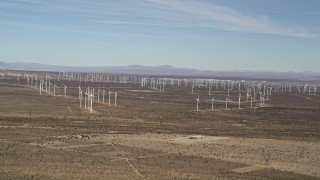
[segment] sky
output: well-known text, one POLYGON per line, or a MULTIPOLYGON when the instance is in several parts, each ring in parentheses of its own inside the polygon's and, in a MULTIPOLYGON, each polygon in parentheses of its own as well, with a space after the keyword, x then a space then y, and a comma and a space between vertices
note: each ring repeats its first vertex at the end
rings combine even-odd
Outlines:
POLYGON ((9 62, 30 62, 56 65, 99 66, 146 65, 146 66, 169 65, 177 67, 190 68, 205 70, 249 70, 294 71, 298 72, 307 71, 320 72, 320 0, 0 0, 0 61, 9 62))

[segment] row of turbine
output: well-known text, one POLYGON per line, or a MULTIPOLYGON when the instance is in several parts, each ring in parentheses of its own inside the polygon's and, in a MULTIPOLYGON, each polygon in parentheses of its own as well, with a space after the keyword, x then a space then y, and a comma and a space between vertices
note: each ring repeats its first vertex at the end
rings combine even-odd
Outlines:
MULTIPOLYGON (((246 102, 241 102, 241 93, 239 93, 239 98, 238 102, 235 102, 231 100, 228 98, 227 97, 225 101, 221 100, 215 100, 214 97, 214 95, 211 100, 211 110, 214 110, 214 102, 220 102, 225 103, 225 109, 228 110, 228 103, 237 103, 238 105, 238 109, 241 109, 241 103, 245 103, 246 102)), ((253 107, 253 102, 255 102, 257 101, 252 99, 254 98, 250 95, 250 97, 247 92, 246 104, 247 103, 249 102, 249 96, 250 98, 250 104, 251 110, 253 107)), ((264 107, 262 106, 264 105, 266 100, 268 100, 270 99, 266 98, 268 99, 265 99, 264 94, 263 96, 261 92, 260 94, 260 107, 264 107)), ((196 100, 196 111, 199 111, 199 106, 200 100, 199 95, 198 93, 198 98, 196 100)))
MULTIPOLYGON (((90 114, 93 110, 93 106, 94 96, 95 93, 94 92, 95 88, 91 88, 90 90, 89 86, 84 93, 84 105, 86 110, 87 108, 90 112, 90 114)), ((102 92, 102 104, 105 104, 105 90, 102 90, 98 89, 97 98, 98 103, 100 103, 100 92, 102 92)), ((114 106, 117 106, 117 92, 113 92, 109 91, 109 105, 111 105, 111 94, 114 93, 114 106)), ((79 92, 80 108, 82 108, 82 103, 83 93, 81 87, 79 87, 79 92)))
MULTIPOLYGON (((39 79, 39 91, 40 95, 44 92, 51 93, 50 89, 53 87, 53 96, 56 96, 56 88, 61 88, 52 83, 51 85, 50 80, 50 76, 47 76, 46 74, 46 79, 45 79, 41 77, 39 79)), ((85 109, 88 109, 90 112, 91 113, 93 109, 92 110, 94 98, 94 92, 95 88, 93 88, 90 90, 89 86, 86 90, 85 94, 84 92, 85 100, 84 106, 85 104, 85 109)), ((26 77, 28 87, 37 87, 37 76, 35 76, 35 80, 34 81, 33 77, 29 78, 28 74, 26 77), (33 82, 35 81, 35 85, 33 82)), ((111 93, 114 93, 114 104, 116 107, 117 101, 117 92, 113 92, 109 91, 109 105, 111 105, 111 93)), ((102 103, 105 104, 104 98, 105 92, 105 90, 102 90, 98 89, 98 96, 97 94, 98 99, 98 103, 100 103, 100 92, 102 92, 102 96, 103 100, 102 103)), ((82 106, 82 102, 83 94, 80 86, 79 89, 79 93, 80 105, 80 109, 82 106)), ((66 99, 67 95, 67 86, 63 84, 62 84, 64 87, 64 96, 66 99)))

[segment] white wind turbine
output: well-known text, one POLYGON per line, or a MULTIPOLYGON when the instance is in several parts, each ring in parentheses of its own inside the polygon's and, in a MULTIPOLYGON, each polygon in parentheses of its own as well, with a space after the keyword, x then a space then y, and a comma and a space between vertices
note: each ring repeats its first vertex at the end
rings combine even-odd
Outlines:
POLYGON ((214 97, 213 95, 211 102, 212 100, 212 110, 214 110, 214 97))
POLYGON ((42 90, 42 81, 40 79, 39 82, 40 80, 39 85, 39 90, 41 96, 42 90))
POLYGON ((28 76, 27 77, 27 85, 29 88, 29 82, 30 80, 28 76))
POLYGON ((80 92, 82 92, 80 85, 78 88, 79 88, 79 100, 81 96, 80 97, 80 92))
POLYGON ((198 98, 196 99, 197 105, 197 111, 199 111, 199 106, 200 98, 199 100, 199 95, 198 93, 198 98))
POLYGON ((31 87, 33 87, 33 78, 31 78, 31 87))
POLYGON ((264 104, 264 99, 265 101, 264 97, 260 97, 261 104, 261 108, 264 104))
POLYGON ((52 85, 49 80, 49 86, 48 84, 49 88, 49 95, 51 91, 50 89, 52 86, 52 85))
POLYGON ((94 96, 95 98, 94 94, 94 90, 96 89, 92 88, 92 90, 91 94, 93 95, 92 98, 93 98, 92 101, 94 101, 94 96))
POLYGON ((37 87, 37 74, 35 74, 35 87, 37 87))
POLYGON ((87 97, 88 98, 87 101, 88 105, 87 106, 88 110, 90 110, 90 103, 91 105, 90 100, 91 102, 90 98, 90 94, 91 92, 89 88, 88 90, 87 94, 88 92, 87 97))
POLYGON ((98 104, 100 101, 100 91, 102 90, 98 89, 98 104))
POLYGON ((63 84, 62 84, 64 87, 64 96, 66 99, 66 94, 67 86, 63 84))
POLYGON ((44 91, 48 92, 48 86, 47 77, 47 73, 46 75, 45 88, 46 90, 44 91))
POLYGON ((49 84, 48 82, 49 90, 49 95, 50 93, 50 88, 52 85, 50 81, 50 75, 48 76, 49 80, 49 84))
POLYGON ((103 92, 103 104, 105 104, 104 98, 105 92, 105 90, 101 91, 103 92))
POLYGON ((92 103, 93 99, 93 95, 91 90, 91 93, 87 94, 88 98, 88 109, 90 110, 90 114, 92 112, 92 108, 93 102, 92 103))
POLYGON ((117 92, 115 92, 115 106, 118 104, 116 103, 117 101, 117 92))
POLYGON ((228 110, 228 101, 230 101, 230 99, 226 98, 226 108, 224 109, 228 110))
POLYGON ((239 105, 238 109, 241 109, 241 93, 239 93, 239 105))
POLYGON ((111 93, 109 89, 109 107, 111 104, 111 93))
POLYGON ((85 99, 84 97, 85 101, 84 105, 85 103, 85 109, 87 109, 87 100, 88 96, 87 98, 88 94, 88 91, 86 89, 85 95, 85 99))
POLYGON ((79 97, 80 101, 80 109, 82 106, 82 93, 81 89, 79 93, 80 99, 79 97))
POLYGON ((54 84, 53 88, 54 86, 54 97, 56 94, 56 88, 60 88, 54 84))

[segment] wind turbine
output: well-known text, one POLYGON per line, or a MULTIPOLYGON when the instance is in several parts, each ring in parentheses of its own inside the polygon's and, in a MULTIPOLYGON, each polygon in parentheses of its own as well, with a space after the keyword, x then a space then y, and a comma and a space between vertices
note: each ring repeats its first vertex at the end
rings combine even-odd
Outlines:
POLYGON ((56 95, 55 91, 56 93, 55 89, 59 87, 54 84, 54 96, 56 95))
POLYGON ((52 85, 49 80, 49 86, 48 84, 49 89, 48 93, 49 91, 49 95, 51 92, 50 87, 51 89, 52 85))
POLYGON ((265 101, 264 97, 260 97, 261 104, 261 108, 264 104, 264 99, 265 101))
POLYGON ((230 101, 227 97, 226 99, 226 110, 228 110, 228 101, 230 101))
POLYGON ((27 77, 27 85, 29 88, 29 82, 30 80, 28 76, 27 77))
POLYGON ((199 95, 198 93, 198 98, 196 99, 197 103, 197 111, 199 111, 199 104, 200 100, 199 99, 199 95))
POLYGON ((101 91, 103 92, 103 104, 105 104, 104 98, 105 92, 105 90, 101 91))
POLYGON ((78 89, 79 87, 79 100, 81 96, 80 95, 80 91, 82 93, 81 87, 79 85, 78 89))
POLYGON ((87 97, 88 99, 87 94, 87 89, 85 95, 85 96, 84 100, 85 98, 85 104, 84 102, 85 106, 85 109, 87 109, 87 97))
POLYGON ((93 106, 92 108, 93 105, 93 98, 94 96, 91 92, 90 97, 90 114, 92 111, 93 106))
POLYGON ((35 74, 35 87, 37 87, 37 74, 35 74))
POLYGON ((42 92, 41 93, 42 89, 42 82, 43 81, 39 80, 40 82, 39 81, 39 86, 40 96, 42 92))
POLYGON ((82 93, 81 89, 79 93, 80 99, 79 97, 80 101, 80 109, 82 106, 82 93))
POLYGON ((48 88, 47 75, 46 77, 45 86, 46 90, 44 91, 48 92, 48 88))
POLYGON ((33 78, 31 78, 31 87, 33 87, 33 78))
POLYGON ((241 93, 239 93, 239 105, 238 109, 241 109, 241 106, 240 108, 241 104, 241 93))
POLYGON ((93 96, 91 91, 91 94, 90 91, 87 93, 86 94, 88 98, 88 109, 90 110, 90 114, 92 111, 92 100, 93 96))
POLYGON ((212 111, 214 107, 214 97, 212 97, 212 111))
POLYGON ((66 99, 66 94, 67 86, 63 84, 62 84, 64 87, 64 96, 66 99))
POLYGON ((116 107, 117 96, 117 92, 113 93, 115 94, 115 105, 116 107))
POLYGON ((311 95, 311 85, 309 85, 309 89, 308 92, 309 90, 309 95, 311 95))
POLYGON ((91 93, 92 93, 93 96, 91 97, 93 98, 92 101, 94 101, 94 90, 96 89, 93 88, 91 93))
POLYGON ((111 94, 110 89, 109 91, 109 107, 111 104, 111 98, 110 100, 111 96, 110 98, 111 94))
POLYGON ((50 87, 52 86, 50 80, 50 75, 49 77, 49 85, 48 83, 49 89, 49 95, 50 93, 50 87))
POLYGON ((100 93, 100 91, 102 90, 98 89, 98 104, 100 101, 100 97, 99 99, 100 93))

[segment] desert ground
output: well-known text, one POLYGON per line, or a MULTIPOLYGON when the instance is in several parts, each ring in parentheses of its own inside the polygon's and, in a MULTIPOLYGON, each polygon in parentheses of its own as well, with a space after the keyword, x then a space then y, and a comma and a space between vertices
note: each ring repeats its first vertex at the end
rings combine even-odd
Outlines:
MULTIPOLYGON (((80 82, 76 79, 60 78, 51 80, 60 88, 56 88, 56 97, 52 92, 44 91, 40 94, 38 86, 28 87, 26 78, 22 77, 18 81, 16 77, 8 76, 3 72, 0 83, 0 179, 320 179, 320 94, 273 92, 263 106, 260 105, 260 100, 253 102, 253 109, 244 99, 239 110, 238 103, 230 103, 226 111, 225 103, 217 101, 226 99, 226 90, 213 90, 209 96, 207 87, 195 86, 192 94, 190 86, 166 85, 164 91, 154 90, 148 86, 142 87, 140 82, 120 82, 112 81, 106 82, 94 81, 80 82), (80 109, 79 86, 83 91, 88 87, 112 92, 117 92, 117 106, 114 106, 114 94, 110 98, 110 106, 107 92, 103 104, 101 92, 98 100, 95 94, 92 113, 85 109, 83 100, 80 109), (216 101, 213 111, 211 101, 213 94, 216 101), (199 111, 196 110, 196 101, 199 93, 199 111), (62 84, 67 86, 66 98, 62 84)), ((246 93, 233 90, 229 97, 232 101, 237 102, 239 93, 246 93)))

